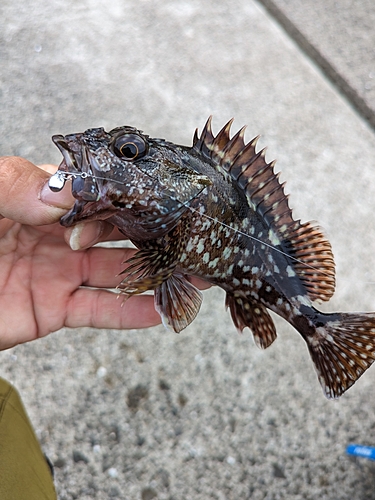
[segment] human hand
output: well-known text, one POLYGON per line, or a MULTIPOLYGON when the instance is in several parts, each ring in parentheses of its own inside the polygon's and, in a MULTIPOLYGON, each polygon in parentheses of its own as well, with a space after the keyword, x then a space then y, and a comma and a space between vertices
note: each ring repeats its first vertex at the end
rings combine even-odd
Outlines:
MULTIPOLYGON (((152 296, 135 296, 124 302, 107 289, 116 287, 119 281, 118 274, 124 267, 122 263, 133 255, 134 249, 89 247, 95 243, 107 239, 113 227, 103 222, 93 222, 74 228, 64 229, 58 222, 74 203, 68 184, 61 192, 53 193, 48 187, 49 172, 53 173, 56 167, 50 166, 37 167, 23 158, 3 156, 0 160, 0 304, 0 349, 4 349, 42 337, 63 327, 78 327, 85 326, 120 329, 148 327, 160 323, 160 318, 155 310, 152 296), (74 252, 70 246, 82 249, 74 252)), ((124 238, 114 230, 110 239, 124 238)))

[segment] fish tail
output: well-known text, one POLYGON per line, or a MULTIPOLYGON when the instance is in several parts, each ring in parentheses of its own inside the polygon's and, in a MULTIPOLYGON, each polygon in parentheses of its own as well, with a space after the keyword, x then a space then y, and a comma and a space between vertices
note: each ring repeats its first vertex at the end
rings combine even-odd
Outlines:
POLYGON ((308 336, 304 335, 321 384, 326 397, 330 399, 337 398, 343 394, 371 365, 375 359, 375 313, 365 313, 361 314, 349 313, 325 314, 321 313, 313 318, 314 329, 308 336))

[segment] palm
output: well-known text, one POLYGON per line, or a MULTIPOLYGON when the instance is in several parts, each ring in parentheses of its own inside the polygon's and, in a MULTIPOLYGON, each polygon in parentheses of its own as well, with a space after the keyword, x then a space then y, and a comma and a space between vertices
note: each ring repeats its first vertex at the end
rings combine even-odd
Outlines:
POLYGON ((2 312, 0 320, 0 350, 43 336, 64 326, 72 327, 85 326, 116 328, 129 328, 146 327, 159 322, 159 318, 153 307, 152 297, 146 296, 133 298, 122 307, 124 301, 116 300, 116 296, 105 289, 115 287, 120 279, 116 277, 123 267, 122 263, 134 251, 130 249, 110 248, 94 248, 73 252, 64 240, 64 229, 58 224, 37 227, 23 225, 3 218, 0 222, 0 308, 2 312))

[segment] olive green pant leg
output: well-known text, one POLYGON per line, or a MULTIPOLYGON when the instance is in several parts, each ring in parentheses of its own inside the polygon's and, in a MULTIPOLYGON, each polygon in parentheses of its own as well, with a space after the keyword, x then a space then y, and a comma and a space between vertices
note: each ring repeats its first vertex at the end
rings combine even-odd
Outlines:
POLYGON ((0 378, 0 500, 56 500, 56 495, 50 470, 17 391, 6 381, 0 378))

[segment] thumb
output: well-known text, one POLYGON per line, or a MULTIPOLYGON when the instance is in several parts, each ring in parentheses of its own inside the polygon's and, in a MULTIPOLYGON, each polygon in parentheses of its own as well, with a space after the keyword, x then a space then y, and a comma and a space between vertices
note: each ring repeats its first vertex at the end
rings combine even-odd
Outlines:
POLYGON ((68 186, 59 192, 55 193, 50 190, 48 186, 49 174, 29 161, 19 157, 10 157, 0 157, 0 214, 4 217, 23 224, 32 225, 42 225, 56 222, 72 207, 74 200, 68 186))

